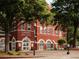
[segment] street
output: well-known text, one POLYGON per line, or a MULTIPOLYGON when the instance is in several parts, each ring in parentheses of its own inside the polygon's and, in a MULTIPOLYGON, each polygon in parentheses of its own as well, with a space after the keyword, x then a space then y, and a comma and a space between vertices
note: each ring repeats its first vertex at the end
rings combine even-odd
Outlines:
POLYGON ((10 58, 0 58, 1 59, 79 59, 79 51, 70 51, 70 53, 71 54, 67 55, 67 51, 36 51, 36 55, 33 57, 25 58, 27 57, 21 57, 23 58, 19 57, 21 58, 16 57, 10 58))

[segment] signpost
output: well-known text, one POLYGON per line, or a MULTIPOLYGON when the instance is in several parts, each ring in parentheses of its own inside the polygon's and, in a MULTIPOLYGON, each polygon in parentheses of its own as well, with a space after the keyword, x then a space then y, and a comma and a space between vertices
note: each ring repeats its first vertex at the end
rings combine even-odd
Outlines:
POLYGON ((68 52, 67 50, 67 55, 70 54, 69 49, 70 45, 68 44, 67 43, 67 48, 68 52))

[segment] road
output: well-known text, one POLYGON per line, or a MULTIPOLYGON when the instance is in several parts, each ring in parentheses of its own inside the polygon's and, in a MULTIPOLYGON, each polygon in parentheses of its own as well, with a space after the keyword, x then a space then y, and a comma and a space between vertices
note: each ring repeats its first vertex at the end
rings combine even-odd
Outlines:
POLYGON ((36 51, 36 53, 35 57, 31 57, 31 58, 30 57, 28 58, 22 57, 24 58, 0 58, 1 59, 75 59, 79 59, 79 51, 70 51, 70 53, 71 54, 67 55, 67 51, 36 51))

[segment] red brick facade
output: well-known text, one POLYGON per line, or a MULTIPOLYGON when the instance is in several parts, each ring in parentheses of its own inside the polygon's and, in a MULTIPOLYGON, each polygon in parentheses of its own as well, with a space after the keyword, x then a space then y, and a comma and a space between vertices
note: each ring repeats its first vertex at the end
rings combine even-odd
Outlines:
POLYGON ((11 33, 11 41, 10 39, 11 42, 9 44, 9 50, 18 50, 27 51, 33 49, 33 45, 35 48, 36 49, 40 50, 53 49, 58 48, 58 45, 57 40, 63 37, 63 32, 60 30, 55 30, 55 26, 51 25, 45 26, 46 25, 41 25, 39 21, 37 19, 36 24, 34 27, 34 22, 32 21, 29 23, 25 23, 24 21, 20 21, 17 26, 17 29, 12 32, 11 33), (13 45, 12 41, 14 40, 16 44, 15 44, 14 48, 12 45, 13 45))

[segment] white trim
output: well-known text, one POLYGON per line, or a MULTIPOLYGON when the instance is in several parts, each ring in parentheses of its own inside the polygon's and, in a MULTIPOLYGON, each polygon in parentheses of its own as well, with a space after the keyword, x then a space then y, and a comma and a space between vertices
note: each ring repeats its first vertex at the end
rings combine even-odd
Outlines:
POLYGON ((13 35, 12 41, 15 40, 16 41, 15 37, 13 35))
POLYGON ((23 38, 22 41, 22 51, 27 51, 31 50, 31 41, 27 36, 23 38), (29 40, 29 45, 28 48, 29 46, 29 50, 24 50, 23 47, 23 41, 25 40, 29 40))
POLYGON ((4 36, 3 38, 2 36, 0 39, 4 39, 5 40, 4 36))
POLYGON ((53 43, 49 38, 47 41, 46 39, 46 44, 49 40, 50 41, 52 45, 53 43))
POLYGON ((15 37, 13 37, 11 41, 11 45, 13 45, 11 46, 12 50, 16 50, 16 41, 15 37), (13 46, 14 42, 15 44, 15 49, 13 49, 13 46), (15 41, 13 41, 14 39, 15 41))
POLYGON ((30 40, 27 36, 23 38, 22 41, 22 42, 27 39, 30 41, 30 40))
POLYGON ((21 41, 17 40, 19 41, 15 41, 18 42, 23 42, 21 41))
POLYGON ((42 39, 41 39, 36 43, 40 43, 40 41, 43 41, 44 43, 46 42, 42 39))
POLYGON ((53 39, 54 44, 59 44, 57 43, 56 43, 53 39))

